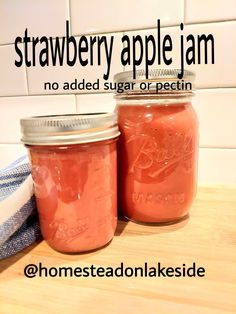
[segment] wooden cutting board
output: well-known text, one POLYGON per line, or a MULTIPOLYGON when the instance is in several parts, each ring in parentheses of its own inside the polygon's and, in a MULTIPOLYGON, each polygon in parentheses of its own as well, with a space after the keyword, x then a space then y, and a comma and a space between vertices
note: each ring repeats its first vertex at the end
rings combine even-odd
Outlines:
POLYGON ((192 207, 190 218, 174 225, 160 227, 140 225, 125 221, 119 221, 115 237, 111 243, 103 249, 87 254, 78 254, 72 255, 55 252, 43 241, 30 247, 13 257, 0 261, 0 313, 31 313, 93 313, 97 314, 130 313, 195 313, 236 313, 236 187, 227 187, 199 187, 197 198, 192 207), (155 266, 159 262, 164 266, 176 267, 185 264, 189 267, 194 261, 198 267, 204 267, 206 272, 205 277, 131 277, 87 277, 45 277, 25 278, 24 273, 24 267, 28 264, 39 264, 40 261, 44 267, 89 267, 93 266, 118 267, 122 261, 125 266, 135 267, 143 266, 146 261, 151 266, 155 266))

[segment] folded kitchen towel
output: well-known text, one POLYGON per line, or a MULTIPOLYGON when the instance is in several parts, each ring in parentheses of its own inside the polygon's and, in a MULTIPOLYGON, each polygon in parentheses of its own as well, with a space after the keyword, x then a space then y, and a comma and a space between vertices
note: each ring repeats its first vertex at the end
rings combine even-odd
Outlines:
POLYGON ((0 259, 7 257, 14 254, 28 246, 40 237, 40 232, 36 210, 36 205, 33 190, 33 183, 30 171, 30 167, 28 161, 27 156, 23 156, 15 161, 11 164, 3 169, 0 170, 0 259))

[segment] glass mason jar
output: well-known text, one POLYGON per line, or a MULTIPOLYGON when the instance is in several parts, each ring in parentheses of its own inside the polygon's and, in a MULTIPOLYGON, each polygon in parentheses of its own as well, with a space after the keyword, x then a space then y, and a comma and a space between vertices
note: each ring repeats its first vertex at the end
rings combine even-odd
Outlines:
MULTIPOLYGON (((140 70, 136 71, 136 80, 134 80, 132 71, 115 74, 114 82, 135 82, 134 88, 120 93, 116 93, 118 120, 121 136, 118 143, 118 161, 119 187, 118 191, 119 206, 124 216, 132 221, 146 223, 169 223, 178 221, 187 216, 196 192, 198 147, 198 121, 191 103, 192 90, 187 90, 180 84, 180 90, 172 90, 178 82, 177 75, 180 71, 176 69, 171 70, 154 70, 149 73, 149 79, 145 78, 144 71, 140 70), (156 92, 156 83, 169 84, 172 89, 156 92), (149 83, 149 91, 144 91, 140 89, 140 82, 149 83)), ((193 72, 185 71, 182 83, 189 82, 189 87, 193 86, 195 76, 193 72)))
POLYGON ((44 238, 53 249, 63 252, 81 252, 96 249, 105 245, 113 238, 117 223, 117 155, 116 144, 119 133, 117 125, 117 118, 115 114, 100 114, 71 115, 34 117, 22 119, 21 124, 23 135, 22 141, 28 149, 31 162, 35 193, 41 231, 44 238))

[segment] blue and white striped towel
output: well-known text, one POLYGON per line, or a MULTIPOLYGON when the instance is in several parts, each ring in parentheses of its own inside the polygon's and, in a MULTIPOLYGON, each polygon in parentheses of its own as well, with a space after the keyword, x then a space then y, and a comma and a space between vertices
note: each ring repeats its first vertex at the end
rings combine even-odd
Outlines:
POLYGON ((15 254, 32 243, 41 236, 39 227, 35 200, 33 192, 33 183, 30 171, 30 167, 28 161, 27 156, 23 156, 8 166, 0 170, 0 259, 5 258, 14 254, 15 254))

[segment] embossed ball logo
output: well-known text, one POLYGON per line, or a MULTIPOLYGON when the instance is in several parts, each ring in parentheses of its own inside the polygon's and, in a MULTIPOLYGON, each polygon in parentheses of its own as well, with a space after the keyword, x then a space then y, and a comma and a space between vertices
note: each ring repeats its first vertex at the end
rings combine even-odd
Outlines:
POLYGON ((154 180, 159 182, 165 180, 177 167, 181 167, 186 172, 191 171, 193 164, 194 143, 193 140, 193 131, 189 130, 186 134, 174 132, 174 131, 170 129, 165 131, 160 129, 155 136, 144 134, 137 134, 130 136, 126 144, 135 152, 133 160, 130 160, 130 164, 129 173, 133 173, 138 180, 147 181, 154 180))

